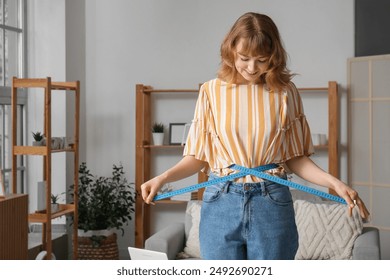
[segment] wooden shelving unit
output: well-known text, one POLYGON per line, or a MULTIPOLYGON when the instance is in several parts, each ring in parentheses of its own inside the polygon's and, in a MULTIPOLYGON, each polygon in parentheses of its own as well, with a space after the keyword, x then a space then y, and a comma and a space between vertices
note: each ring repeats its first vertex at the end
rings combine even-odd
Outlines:
MULTIPOLYGON (((199 90, 197 89, 153 89, 152 87, 141 84, 137 84, 136 87, 136 176, 135 180, 137 192, 136 198, 135 221, 135 246, 141 248, 144 246, 144 242, 149 235, 149 231, 148 220, 150 215, 149 210, 149 206, 144 203, 140 194, 141 192, 140 188, 141 184, 151 178, 150 170, 151 160, 152 162, 151 153, 152 150, 176 150, 180 151, 184 148, 179 145, 152 145, 151 127, 152 123, 151 114, 152 98, 152 94, 197 94, 199 90)), ((167 199, 158 202, 158 204, 183 204, 183 201, 176 201, 167 199)), ((199 174, 199 181, 201 179, 199 174)))
MULTIPOLYGON (((149 237, 149 228, 148 224, 149 218, 149 206, 145 205, 140 194, 141 193, 140 186, 151 177, 150 168, 152 160, 151 155, 151 150, 178 149, 182 149, 182 146, 172 145, 165 145, 157 146, 151 145, 151 108, 152 104, 151 97, 152 94, 166 93, 198 93, 199 89, 154 89, 150 86, 146 86, 142 84, 137 84, 136 87, 136 175, 136 186, 137 190, 135 214, 135 247, 143 248, 145 240, 149 237)), ((299 88, 298 90, 302 95, 306 93, 321 94, 328 94, 328 144, 315 146, 315 150, 322 150, 328 152, 329 173, 338 178, 339 176, 339 102, 338 87, 336 82, 330 81, 327 87, 299 88)), ((174 201, 167 199, 157 203, 170 204, 184 203, 182 201, 174 201)), ((199 173, 198 180, 200 182, 207 180, 207 176, 203 173, 199 173)), ((198 198, 201 198, 203 190, 199 190, 198 198)))
MULTIPOLYGON (((328 81, 328 87, 300 88, 298 89, 301 94, 302 98, 304 98, 304 94, 311 93, 328 94, 328 145, 323 145, 315 146, 315 149, 320 150, 328 149, 328 172, 332 175, 338 178, 340 177, 339 170, 340 170, 339 165, 340 152, 339 151, 340 147, 339 144, 340 114, 339 97, 338 86, 337 82, 333 81, 328 81)), ((335 194, 332 190, 331 193, 335 194)))
POLYGON ((14 77, 12 85, 12 183, 12 193, 17 194, 17 156, 43 156, 43 180, 46 181, 46 211, 33 213, 28 214, 28 221, 32 223, 42 223, 43 227, 42 241, 43 247, 46 252, 46 258, 50 260, 52 253, 52 230, 51 223, 52 219, 60 217, 64 215, 73 215, 73 258, 78 259, 78 240, 77 236, 78 220, 78 199, 76 194, 78 190, 79 143, 79 122, 80 100, 80 85, 79 81, 67 82, 53 82, 50 77, 42 79, 19 79, 14 77), (17 144, 17 99, 18 89, 22 88, 34 88, 43 89, 44 93, 44 121, 43 125, 44 129, 43 133, 46 138, 46 146, 28 146, 17 144), (62 91, 68 94, 74 93, 75 97, 75 106, 73 144, 65 149, 51 149, 51 142, 52 137, 51 130, 52 126, 51 117, 51 96, 53 90, 62 91), (74 154, 74 204, 60 204, 60 211, 53 213, 51 211, 52 175, 51 177, 52 163, 51 157, 53 153, 60 153, 62 152, 70 152, 74 154))

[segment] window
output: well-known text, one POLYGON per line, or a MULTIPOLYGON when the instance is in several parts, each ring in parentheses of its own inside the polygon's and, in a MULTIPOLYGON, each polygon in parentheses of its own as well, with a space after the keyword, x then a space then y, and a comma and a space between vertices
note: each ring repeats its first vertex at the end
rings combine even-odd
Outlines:
MULTIPOLYGON (((26 65, 26 59, 25 55, 26 51, 25 45, 26 41, 26 0, 0 0, 0 167, 4 173, 4 179, 6 192, 10 192, 10 185, 12 162, 11 148, 12 143, 11 112, 11 93, 12 79, 14 76, 21 77, 25 77, 26 65)), ((24 143, 26 124, 25 116, 27 100, 25 91, 18 94, 18 120, 20 120, 18 124, 18 143, 24 143)), ((24 182, 25 182, 25 162, 23 158, 18 158, 17 168, 18 172, 18 192, 25 192, 24 182)))

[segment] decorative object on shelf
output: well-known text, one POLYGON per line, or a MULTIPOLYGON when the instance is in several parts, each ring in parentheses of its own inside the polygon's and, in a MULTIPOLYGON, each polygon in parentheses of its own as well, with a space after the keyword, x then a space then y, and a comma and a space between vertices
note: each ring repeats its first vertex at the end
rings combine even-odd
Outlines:
POLYGON ((46 209, 46 182, 44 181, 39 181, 37 184, 37 212, 42 211, 46 209))
POLYGON ((186 125, 186 123, 170 123, 169 126, 169 144, 172 145, 180 145, 182 144, 183 132, 186 125))
POLYGON ((316 146, 318 146, 320 143, 320 134, 314 133, 312 133, 311 136, 313 145, 316 146))
POLYGON ((74 137, 62 137, 63 144, 63 148, 65 149, 68 148, 72 148, 74 145, 74 137))
MULTIPOLYGON (((135 197, 134 184, 128 182, 124 175, 123 167, 121 164, 118 166, 114 164, 111 177, 95 176, 91 174, 84 161, 79 168, 79 175, 78 198, 78 226, 79 232, 96 231, 115 229, 120 230, 124 234, 124 227, 132 218, 131 216, 134 211, 135 197)), ((89 237, 79 236, 79 252, 78 250, 79 259, 89 259, 94 258, 101 259, 111 255, 110 259, 118 259, 118 254, 112 254, 113 246, 117 252, 116 234, 102 235, 98 232, 92 232, 89 237), (108 247, 111 253, 104 256, 104 253, 97 253, 91 251, 101 251, 103 247, 108 247)), ((73 189, 72 185, 69 189, 73 189)))
POLYGON ((322 146, 323 145, 327 145, 327 135, 325 134, 314 133, 310 136, 312 137, 312 142, 314 146, 318 146, 318 145, 322 146))
POLYGON ((34 140, 32 144, 34 145, 32 146, 43 146, 44 144, 44 134, 40 133, 42 132, 36 131, 38 132, 32 132, 32 133, 34 140))
POLYGON ((152 126, 152 130, 153 144, 156 145, 163 145, 164 139, 164 124, 160 122, 161 123, 155 122, 152 126))
POLYGON ((63 137, 51 137, 51 148, 54 149, 63 149, 64 147, 64 142, 63 137))
POLYGON ((59 201, 61 194, 65 194, 63 193, 59 194, 55 194, 57 195, 51 194, 51 213, 54 213, 59 211, 60 210, 59 201))
POLYGON ((185 124, 183 131, 181 143, 182 146, 184 146, 186 142, 188 135, 191 125, 191 123, 186 123, 188 124, 185 124))
POLYGON ((327 145, 327 135, 325 134, 320 134, 320 145, 327 145))

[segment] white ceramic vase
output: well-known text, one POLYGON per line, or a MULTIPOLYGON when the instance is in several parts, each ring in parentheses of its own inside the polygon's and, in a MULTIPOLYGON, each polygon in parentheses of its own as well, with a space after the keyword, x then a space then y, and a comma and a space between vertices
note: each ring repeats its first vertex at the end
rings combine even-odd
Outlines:
POLYGON ((164 139, 164 133, 152 133, 153 140, 153 144, 157 146, 159 145, 163 145, 164 139))

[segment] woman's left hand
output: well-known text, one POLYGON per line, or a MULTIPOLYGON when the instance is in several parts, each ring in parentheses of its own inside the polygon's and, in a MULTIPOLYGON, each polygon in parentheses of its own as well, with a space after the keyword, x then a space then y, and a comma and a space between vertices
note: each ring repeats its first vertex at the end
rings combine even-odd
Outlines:
POLYGON ((334 189, 339 196, 343 198, 346 202, 349 208, 349 213, 350 217, 352 215, 352 211, 355 206, 357 206, 361 216, 363 220, 368 221, 370 216, 370 214, 362 199, 359 196, 357 191, 344 184, 343 182, 339 181, 334 187, 334 189))

